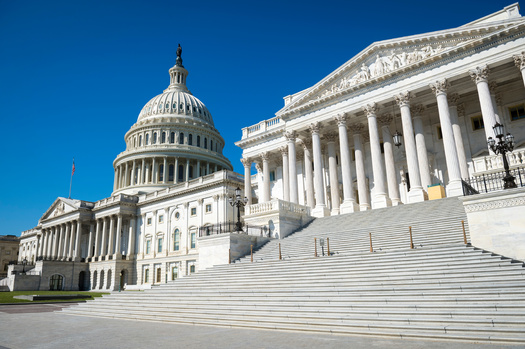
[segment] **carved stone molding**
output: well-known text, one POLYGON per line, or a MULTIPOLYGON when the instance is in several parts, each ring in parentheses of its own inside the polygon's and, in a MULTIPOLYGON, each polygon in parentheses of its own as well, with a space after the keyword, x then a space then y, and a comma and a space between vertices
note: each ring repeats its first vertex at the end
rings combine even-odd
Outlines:
POLYGON ((379 110, 379 108, 375 102, 371 104, 367 104, 367 105, 362 107, 362 109, 366 116, 369 117, 375 116, 376 114, 379 110))
POLYGON ((299 139, 299 143, 304 149, 308 149, 311 148, 312 144, 312 143, 311 139, 299 139))
POLYGON ((280 147, 279 146, 279 150, 283 156, 286 155, 288 155, 288 147, 284 146, 280 147))
POLYGON ((432 91, 436 96, 440 94, 446 94, 447 89, 451 86, 449 84, 447 80, 448 79, 441 79, 443 80, 437 81, 434 83, 429 84, 429 88, 430 87, 432 91))
POLYGON ((453 94, 449 94, 447 97, 449 105, 450 106, 457 106, 459 99, 459 94, 457 93, 451 93, 453 94))
POLYGON ((465 115, 465 109, 464 104, 460 103, 462 104, 458 104, 457 107, 458 116, 460 117, 464 117, 465 115))
POLYGON ((425 109, 424 105, 420 104, 414 104, 416 105, 411 105, 410 108, 411 114, 414 116, 421 116, 423 112, 425 109))
POLYGON ((270 156, 269 152, 264 152, 260 153, 260 156, 263 161, 264 162, 269 160, 270 156))
POLYGON ((500 93, 498 93, 495 95, 496 105, 498 106, 502 106, 503 104, 502 97, 500 93))
POLYGON ((364 129, 364 125, 359 123, 357 123, 349 126, 349 128, 354 134, 358 134, 362 133, 364 129))
POLYGON ((213 199, 214 201, 218 201, 220 196, 216 194, 214 196, 213 194, 213 199))
POLYGON ((409 105, 410 99, 411 99, 411 95, 409 91, 405 91, 393 96, 394 99, 398 106, 400 107, 409 105))
POLYGON ((378 116, 377 120, 380 126, 389 126, 392 121, 393 121, 393 117, 392 114, 388 113, 384 113, 386 114, 382 114, 379 118, 378 116))
POLYGON ((324 134, 323 138, 329 143, 331 142, 335 142, 338 138, 338 133, 333 132, 329 132, 325 134, 324 134))
POLYGON ((198 204, 201 205, 203 204, 204 199, 202 198, 198 198, 200 199, 197 199, 198 204))
POLYGON ((495 81, 491 81, 490 83, 489 81, 489 87, 490 93, 494 95, 496 94, 497 84, 495 81))
POLYGON ((346 128, 346 122, 348 118, 346 113, 342 113, 344 114, 338 114, 338 115, 334 117, 334 119, 337 123, 338 126, 345 126, 346 128))
POLYGON ((520 70, 524 70, 525 68, 525 51, 522 52, 522 53, 518 55, 514 55, 513 57, 515 64, 520 70))
POLYGON ((481 203, 469 204, 465 204, 465 210, 467 213, 472 212, 482 211, 500 208, 518 206, 525 206, 525 197, 515 197, 517 198, 512 198, 485 202, 481 203))
POLYGON ((255 163, 256 170, 260 173, 262 173, 262 164, 258 162, 255 163))
POLYGON ((296 131, 292 130, 294 131, 288 131, 284 132, 284 135, 287 140, 291 142, 295 142, 297 134, 296 131))
POLYGON ((244 167, 250 167, 252 163, 252 160, 249 158, 241 158, 240 160, 244 167))
POLYGON ((483 82, 487 82, 488 80, 488 75, 490 74, 490 70, 488 66, 489 65, 484 65, 484 66, 469 70, 469 75, 471 76, 472 80, 476 82, 476 83, 483 82))
POLYGON ((319 134, 320 130, 321 130, 322 126, 320 122, 310 123, 309 129, 312 134, 319 134))

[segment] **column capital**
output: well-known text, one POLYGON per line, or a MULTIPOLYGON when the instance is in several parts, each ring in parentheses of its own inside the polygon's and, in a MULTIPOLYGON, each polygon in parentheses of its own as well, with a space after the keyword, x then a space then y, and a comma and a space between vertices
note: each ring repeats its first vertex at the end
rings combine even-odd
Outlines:
POLYGON ((244 167, 250 167, 252 163, 252 160, 249 158, 241 158, 240 160, 244 167))
POLYGON ((425 109, 424 105, 422 104, 413 104, 415 105, 411 105, 410 108, 411 114, 415 116, 421 116, 421 115, 425 109))
POLYGON ((457 106, 458 102, 460 98, 458 93, 452 93, 447 96, 449 106, 457 106))
POLYGON ((410 105, 411 94, 409 91, 405 91, 398 94, 393 96, 393 97, 395 101, 399 107, 408 106, 410 105))
POLYGON ((364 131, 364 125, 359 123, 357 123, 349 125, 349 129, 355 134, 359 134, 364 131))
POLYGON ((488 75, 490 74, 490 70, 488 66, 489 65, 485 65, 481 67, 477 67, 474 69, 469 70, 469 75, 471 76, 472 80, 476 82, 476 83, 483 82, 488 82, 488 75))
POLYGON ((338 138, 338 134, 334 132, 329 132, 325 134, 324 133, 323 138, 329 143, 335 143, 335 142, 338 138))
POLYGON ((321 130, 322 126, 320 122, 314 122, 316 123, 311 123, 309 126, 309 131, 313 134, 319 134, 320 130, 321 130))
POLYGON ((460 104, 458 104, 457 107, 458 116, 460 117, 464 117, 465 115, 465 111, 464 104, 462 103, 460 104))
POLYGON ((284 155, 288 155, 288 147, 286 146, 283 146, 279 147, 280 154, 281 153, 284 157, 284 155))
POLYGON ((255 165, 257 172, 261 173, 262 171, 262 164, 260 162, 256 162, 255 165))
POLYGON ((220 195, 215 194, 214 196, 213 194, 213 199, 214 201, 218 201, 220 197, 220 195))
POLYGON ((204 200, 203 198, 199 198, 197 199, 198 205, 202 205, 204 200))
POLYGON ((366 116, 369 117, 375 116, 376 114, 379 110, 377 103, 373 102, 375 103, 370 104, 366 104, 368 105, 362 107, 362 109, 366 116))
POLYGON ((334 117, 334 119, 337 123, 338 126, 345 126, 346 128, 346 123, 349 118, 347 113, 341 113, 334 117))
POLYGON ((520 53, 522 54, 514 55, 513 56, 513 57, 515 64, 520 70, 524 70, 525 68, 525 51, 524 51, 520 53))
POLYGON ((490 93, 495 95, 497 91, 496 92, 497 87, 497 83, 495 81, 491 81, 490 83, 489 81, 489 87, 490 93))
POLYGON ((384 113, 386 114, 383 114, 377 119, 380 126, 389 126, 393 119, 393 118, 392 114, 388 113, 384 113))
POLYGON ((268 161, 270 156, 269 152, 265 151, 267 152, 264 152, 260 153, 260 156, 263 161, 264 162, 268 161))
POLYGON ((304 149, 309 149, 312 145, 312 141, 309 139, 299 139, 298 142, 303 148, 304 149))
POLYGON ((449 84, 446 78, 441 80, 437 81, 434 83, 429 84, 429 86, 434 94, 437 96, 442 94, 446 94, 447 89, 451 86, 449 84))
POLYGON ((292 131, 286 131, 285 130, 284 135, 288 142, 295 142, 297 134, 295 130, 290 130, 292 131))

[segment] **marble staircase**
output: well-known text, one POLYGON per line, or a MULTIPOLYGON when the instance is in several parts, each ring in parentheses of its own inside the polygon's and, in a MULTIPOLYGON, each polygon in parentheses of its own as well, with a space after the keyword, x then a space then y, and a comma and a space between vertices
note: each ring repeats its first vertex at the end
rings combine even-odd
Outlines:
POLYGON ((281 247, 289 246, 295 252, 280 261, 272 250, 271 242, 254 254, 254 263, 245 257, 233 264, 218 266, 142 292, 118 292, 63 310, 65 314, 231 327, 316 332, 336 334, 466 341, 485 343, 525 344, 525 270, 522 263, 463 244, 461 220, 466 220, 460 206, 455 207, 453 200, 447 199, 453 206, 432 203, 420 210, 428 210, 427 215, 408 205, 400 209, 396 207, 353 214, 319 219, 281 242, 281 247), (335 253, 330 256, 313 257, 313 247, 302 247, 301 241, 308 242, 323 234, 333 240, 335 253), (381 247, 369 252, 368 231, 373 230, 381 247), (413 226, 415 248, 411 250, 404 227, 407 223, 413 226), (397 210, 398 214, 390 214, 389 210, 397 210), (428 211, 434 214, 429 222, 428 211), (364 231, 366 239, 359 238, 364 231), (452 226, 446 227, 447 220, 452 226))

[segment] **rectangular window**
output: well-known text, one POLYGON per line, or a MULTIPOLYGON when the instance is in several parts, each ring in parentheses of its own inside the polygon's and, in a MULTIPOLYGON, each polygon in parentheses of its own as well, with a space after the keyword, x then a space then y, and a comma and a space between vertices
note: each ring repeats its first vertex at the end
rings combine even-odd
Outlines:
POLYGON ((205 211, 207 213, 211 213, 212 211, 212 205, 210 204, 206 204, 205 211))
POLYGON ((146 254, 150 254, 151 252, 151 240, 147 240, 146 243, 146 254))
POLYGON ((479 115, 471 117, 472 127, 473 131, 484 129, 484 124, 483 120, 482 115, 479 115))
POLYGON ((191 249, 195 249, 196 247, 196 233, 194 232, 192 233, 191 234, 191 249))
POLYGON ((195 273, 195 265, 190 265, 190 274, 195 273))
POLYGON ((174 237, 174 251, 179 251, 180 247, 180 234, 179 232, 175 232, 174 237))
POLYGON ((163 242, 163 238, 158 238, 158 249, 157 253, 161 253, 162 252, 163 242))
POLYGON ((159 215, 159 223, 163 223, 164 219, 163 221, 163 215, 159 215))
POLYGON ((270 181, 275 181, 275 171, 270 171, 270 181))
POLYGON ((172 280, 174 280, 178 278, 178 271, 177 267, 172 267, 172 280))
POLYGON ((196 216, 196 207, 192 207, 194 208, 191 208, 191 216, 196 216))
POLYGON ((151 225, 152 223, 152 218, 150 217, 151 218, 147 218, 147 225, 151 225))
POLYGON ((511 121, 513 121, 525 118, 525 104, 521 104, 523 105, 514 106, 509 108, 509 112, 511 119, 511 121))
POLYGON ((144 274, 144 279, 143 283, 149 283, 149 269, 145 269, 144 274))

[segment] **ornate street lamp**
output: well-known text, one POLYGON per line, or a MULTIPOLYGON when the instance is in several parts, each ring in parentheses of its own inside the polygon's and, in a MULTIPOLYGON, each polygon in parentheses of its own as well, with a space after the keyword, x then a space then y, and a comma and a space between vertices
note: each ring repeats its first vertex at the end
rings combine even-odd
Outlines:
POLYGON ((396 131, 392 137, 393 137, 393 141, 395 146, 399 148, 402 144, 402 134, 396 130, 396 131))
POLYGON ((22 274, 26 273, 25 272, 25 266, 26 266, 28 262, 26 257, 25 256, 22 262, 23 267, 22 274))
POLYGON ((505 177, 503 178, 504 184, 504 189, 516 188, 515 177, 510 174, 509 166, 506 155, 507 152, 512 152, 514 145, 514 136, 509 133, 504 137, 504 128, 502 124, 496 123, 493 128, 496 138, 498 138, 498 143, 491 137, 488 138, 488 144, 491 150, 496 154, 501 154, 502 156, 505 172, 505 177))
POLYGON ((244 197, 244 199, 241 198, 241 190, 238 186, 235 191, 235 199, 231 197, 229 197, 229 202, 232 207, 237 207, 237 216, 236 231, 241 233, 242 229, 242 224, 240 221, 240 208, 245 206, 246 205, 248 201, 247 197, 244 197))

